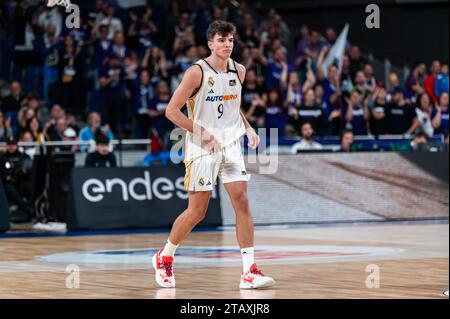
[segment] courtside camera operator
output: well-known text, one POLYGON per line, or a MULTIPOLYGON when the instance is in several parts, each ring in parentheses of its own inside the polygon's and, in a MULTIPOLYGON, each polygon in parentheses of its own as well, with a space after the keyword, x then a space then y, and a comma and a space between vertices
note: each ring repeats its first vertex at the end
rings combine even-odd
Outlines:
POLYGON ((7 141, 6 153, 0 155, 0 176, 5 189, 6 196, 10 207, 14 205, 18 207, 17 211, 11 213, 11 221, 22 222, 31 221, 35 214, 28 198, 31 193, 31 176, 32 160, 28 155, 19 151, 17 138, 9 137, 7 141))

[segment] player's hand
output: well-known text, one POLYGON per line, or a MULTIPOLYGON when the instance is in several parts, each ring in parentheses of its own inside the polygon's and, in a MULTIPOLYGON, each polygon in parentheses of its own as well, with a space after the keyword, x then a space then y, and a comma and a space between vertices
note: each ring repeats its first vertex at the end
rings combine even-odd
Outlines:
POLYGON ((246 132, 249 142, 248 141, 248 146, 252 149, 256 149, 258 146, 260 142, 260 139, 258 135, 253 128, 249 127, 250 128, 247 128, 246 132))
POLYGON ((205 129, 203 128, 202 127, 201 134, 202 145, 206 145, 207 148, 209 152, 214 153, 219 152, 221 149, 220 143, 216 140, 214 136, 205 129))

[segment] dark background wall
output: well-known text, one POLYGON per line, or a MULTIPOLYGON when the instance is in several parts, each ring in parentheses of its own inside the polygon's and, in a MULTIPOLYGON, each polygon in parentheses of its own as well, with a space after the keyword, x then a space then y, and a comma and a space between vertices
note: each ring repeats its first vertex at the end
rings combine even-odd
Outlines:
POLYGON ((294 27, 298 27, 304 23, 317 30, 323 32, 326 26, 333 26, 339 33, 347 21, 350 25, 349 38, 351 43, 358 44, 364 52, 373 54, 379 58, 387 57, 395 64, 402 67, 405 62, 410 67, 416 60, 424 60, 428 65, 434 58, 448 63, 449 57, 449 1, 397 0, 373 1, 350 0, 332 1, 328 0, 316 1, 305 0, 287 1, 280 1, 259 1, 259 7, 263 13, 267 8, 274 7, 287 21, 294 31, 294 27), (380 8, 381 24, 381 29, 366 29, 365 21, 368 14, 365 10, 366 6, 371 3, 378 4, 380 8))

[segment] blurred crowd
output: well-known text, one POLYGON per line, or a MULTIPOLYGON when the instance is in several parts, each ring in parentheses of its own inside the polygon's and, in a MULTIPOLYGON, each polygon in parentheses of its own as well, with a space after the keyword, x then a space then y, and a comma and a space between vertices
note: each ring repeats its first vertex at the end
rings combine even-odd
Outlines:
POLYGON ((433 61, 430 66, 418 60, 407 79, 400 80, 399 75, 392 72, 387 83, 376 77, 373 64, 364 59, 357 44, 347 42, 341 70, 336 64, 323 68, 324 59, 337 38, 339 30, 327 26, 322 30, 312 30, 305 24, 296 29, 292 28, 275 9, 270 9, 263 16, 254 11, 248 1, 239 1, 237 7, 225 0, 168 1, 161 5, 149 0, 146 7, 125 9, 108 4, 105 0, 92 1, 89 8, 81 11, 81 29, 66 29, 64 7, 46 7, 44 1, 20 0, 8 0, 0 2, 0 141, 12 136, 21 141, 93 141, 100 132, 109 138, 151 138, 153 152, 167 148, 169 141, 167 136, 173 127, 163 115, 171 96, 187 68, 198 59, 209 55, 205 31, 212 20, 220 19, 233 22, 237 27, 233 57, 248 69, 243 89, 243 110, 250 123, 256 128, 279 128, 279 137, 341 135, 345 130, 359 136, 392 134, 399 135, 425 133, 427 137, 448 133, 449 76, 447 61, 433 61))

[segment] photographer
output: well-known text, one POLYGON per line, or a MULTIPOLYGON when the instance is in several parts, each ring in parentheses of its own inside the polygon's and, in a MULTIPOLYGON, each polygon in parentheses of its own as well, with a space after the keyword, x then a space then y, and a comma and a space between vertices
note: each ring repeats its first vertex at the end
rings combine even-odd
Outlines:
POLYGON ((27 197, 31 192, 31 185, 30 181, 31 173, 32 161, 29 156, 19 151, 17 141, 14 137, 10 137, 7 141, 6 153, 0 157, 0 173, 8 201, 10 205, 17 205, 20 210, 10 217, 12 221, 30 221, 34 216, 34 211, 31 206, 27 197))

